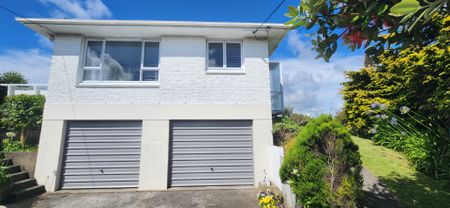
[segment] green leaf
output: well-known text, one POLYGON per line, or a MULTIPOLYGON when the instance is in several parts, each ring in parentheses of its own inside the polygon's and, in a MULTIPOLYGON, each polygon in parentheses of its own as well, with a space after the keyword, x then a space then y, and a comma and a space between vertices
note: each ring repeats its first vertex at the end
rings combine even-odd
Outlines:
POLYGON ((360 16, 358 15, 352 18, 352 22, 357 22, 355 21, 359 20, 360 16))
POLYGON ((414 13, 420 9, 420 5, 418 1, 416 0, 402 0, 402 1, 393 6, 390 10, 390 15, 399 17, 402 16, 412 13, 414 13))
POLYGON ((305 25, 306 21, 305 19, 300 19, 302 20, 298 21, 292 25, 290 29, 295 29, 301 26, 305 25))
POLYGON ((385 4, 381 5, 381 6, 377 8, 377 15, 379 16, 383 14, 388 8, 389 6, 386 4, 385 4))
POLYGON ((299 19, 298 15, 297 17, 292 18, 292 19, 285 23, 283 24, 288 25, 292 25, 298 21, 299 19))
POLYGON ((288 9, 289 12, 288 12, 291 17, 294 17, 298 15, 298 11, 296 7, 292 6, 289 6, 288 9))

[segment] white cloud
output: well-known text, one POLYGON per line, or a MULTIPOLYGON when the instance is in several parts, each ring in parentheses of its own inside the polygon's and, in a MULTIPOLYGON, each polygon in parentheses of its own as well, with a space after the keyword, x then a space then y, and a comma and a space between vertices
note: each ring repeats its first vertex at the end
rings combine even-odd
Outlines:
POLYGON ((42 3, 47 5, 52 4, 57 8, 50 12, 51 16, 57 18, 70 18, 93 19, 112 18, 112 13, 106 5, 100 0, 38 0, 42 3))
POLYGON ((50 69, 51 57, 49 54, 44 54, 41 50, 37 49, 30 49, 28 50, 7 50, 3 53, 0 54, 0 73, 3 73, 7 71, 17 71, 22 73, 28 81, 30 83, 35 83, 44 84, 48 83, 48 78, 50 69))
POLYGON ((321 113, 329 113, 333 114, 341 108, 343 104, 342 96, 339 94, 340 84, 345 81, 344 71, 357 70, 363 66, 364 56, 360 55, 346 56, 341 56, 337 53, 328 63, 320 59, 315 59, 316 52, 311 50, 312 46, 309 39, 299 34, 295 31, 291 31, 288 35, 288 46, 297 57, 286 59, 281 59, 283 71, 285 104, 289 107, 293 107, 295 111, 315 116, 321 113))
POLYGON ((35 33, 35 35, 38 39, 38 41, 39 45, 47 49, 52 49, 53 47, 53 42, 51 41, 47 38, 37 33, 35 33))

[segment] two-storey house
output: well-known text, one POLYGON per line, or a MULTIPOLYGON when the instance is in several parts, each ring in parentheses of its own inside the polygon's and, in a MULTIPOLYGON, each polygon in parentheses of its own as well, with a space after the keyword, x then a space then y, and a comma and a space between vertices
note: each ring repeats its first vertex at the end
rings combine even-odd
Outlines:
POLYGON ((160 189, 189 186, 255 186, 271 173, 269 158, 269 147, 273 145, 272 136, 272 112, 282 111, 282 101, 279 64, 269 62, 269 57, 287 32, 287 27, 281 24, 266 24, 255 33, 260 24, 254 23, 148 21, 41 19, 27 19, 17 18, 19 22, 52 40, 54 44, 51 68, 40 139, 35 175, 38 183, 46 186, 48 192, 64 189, 117 188, 160 189))

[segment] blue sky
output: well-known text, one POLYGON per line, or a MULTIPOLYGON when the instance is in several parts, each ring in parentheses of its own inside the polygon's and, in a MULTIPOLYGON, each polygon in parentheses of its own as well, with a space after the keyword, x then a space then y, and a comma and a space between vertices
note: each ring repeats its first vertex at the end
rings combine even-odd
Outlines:
MULTIPOLYGON (((41 18, 72 18, 95 19, 144 20, 218 21, 243 22, 262 22, 278 4, 279 0, 167 0, 163 1, 149 0, 145 1, 129 0, 125 1, 85 0, 3 0, 0 4, 26 17, 41 18)), ((305 35, 311 32, 300 30, 290 32, 272 55, 271 60, 282 61, 285 86, 285 99, 286 105, 293 107, 296 111, 314 116, 320 113, 335 113, 342 105, 342 99, 338 92, 340 85, 344 80, 343 72, 349 70, 355 70, 361 67, 364 59, 362 51, 352 52, 342 46, 329 63, 314 59, 316 55, 311 49, 309 38, 305 35)), ((14 16, 0 9, 0 25, 4 28, 0 40, 0 73, 11 70, 21 71, 26 76, 30 83, 47 83, 52 43, 15 21, 14 16)), ((287 11, 287 6, 297 4, 297 0, 287 0, 268 22, 284 23, 288 20, 283 14, 287 11)))

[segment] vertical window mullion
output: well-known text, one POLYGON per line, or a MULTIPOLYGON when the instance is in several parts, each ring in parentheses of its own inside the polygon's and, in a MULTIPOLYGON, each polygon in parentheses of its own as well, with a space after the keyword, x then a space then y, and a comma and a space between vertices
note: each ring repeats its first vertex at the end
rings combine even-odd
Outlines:
POLYGON ((100 71, 99 76, 100 76, 99 80, 102 81, 103 81, 103 67, 105 54, 106 40, 103 40, 102 43, 101 61, 100 66, 100 71))
POLYGON ((141 57, 140 72, 140 76, 139 81, 142 81, 143 79, 143 75, 144 57, 145 45, 145 41, 143 41, 141 47, 141 57))
POLYGON ((226 51, 226 42, 224 41, 222 42, 223 46, 223 66, 221 67, 226 68, 227 68, 227 64, 226 51))

